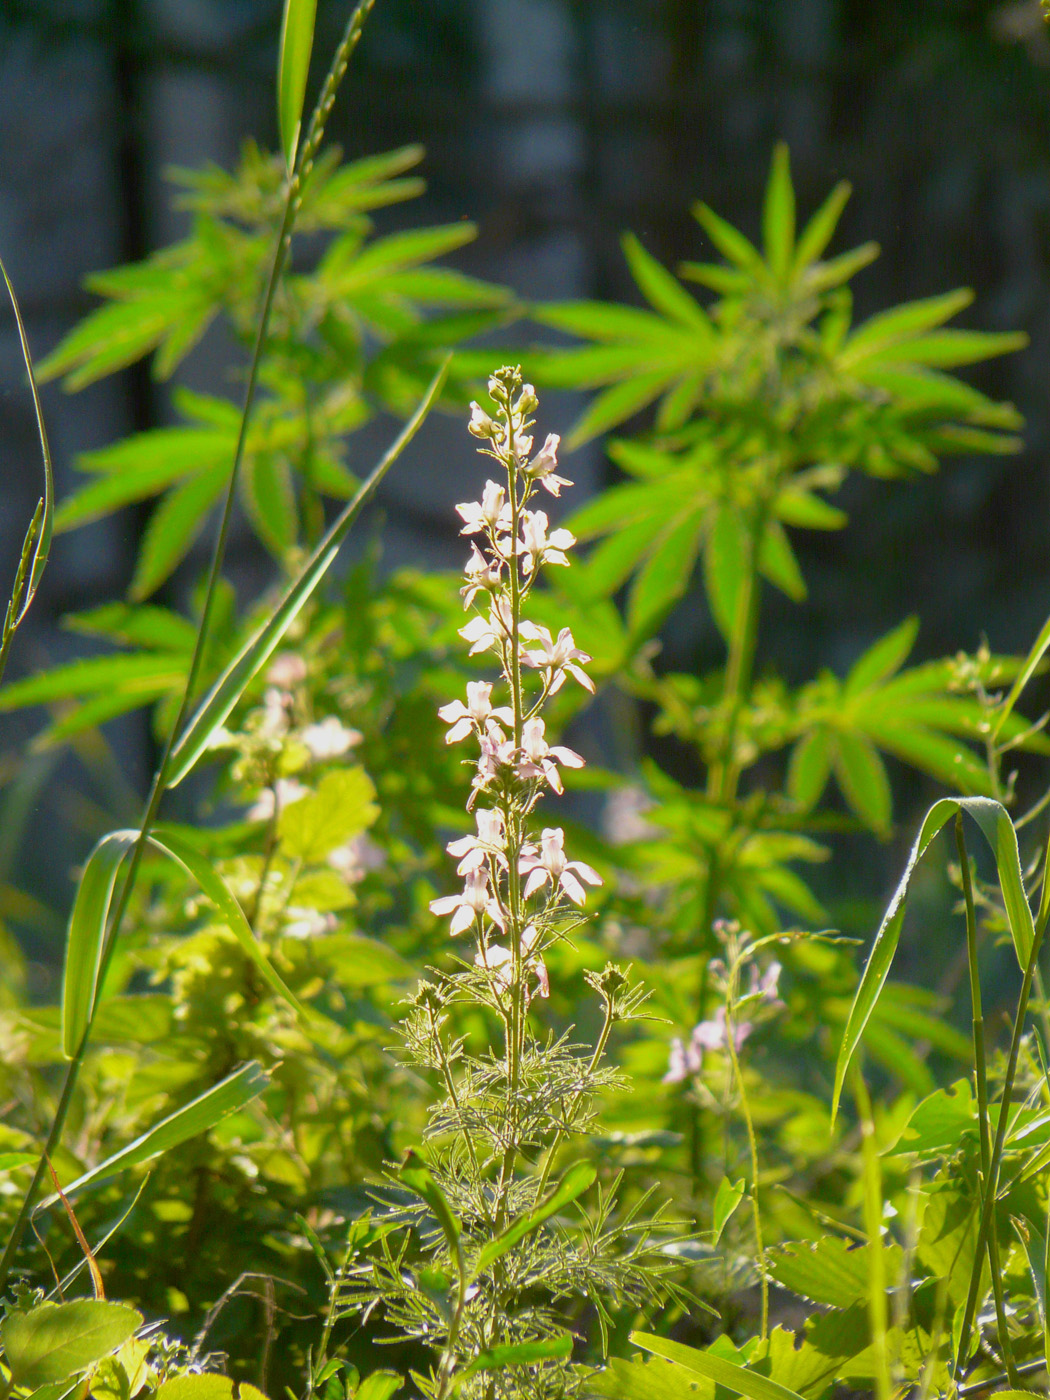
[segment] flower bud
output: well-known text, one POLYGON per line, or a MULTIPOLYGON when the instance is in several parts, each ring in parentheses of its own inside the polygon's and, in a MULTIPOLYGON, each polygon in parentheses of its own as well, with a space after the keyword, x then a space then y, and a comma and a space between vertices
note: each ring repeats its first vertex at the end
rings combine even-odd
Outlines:
POLYGON ((484 439, 491 439, 497 436, 498 430, 490 415, 476 402, 471 401, 471 418, 467 430, 476 437, 484 439))

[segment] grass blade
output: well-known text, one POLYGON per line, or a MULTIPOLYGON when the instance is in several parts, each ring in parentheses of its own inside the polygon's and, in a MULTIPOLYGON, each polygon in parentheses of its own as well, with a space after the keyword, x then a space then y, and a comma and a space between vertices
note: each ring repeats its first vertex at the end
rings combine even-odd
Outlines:
POLYGON ((121 830, 109 833, 95 845, 84 868, 69 922, 62 995, 62 1046, 64 1055, 70 1060, 75 1057, 94 1014, 103 960, 106 934, 118 871, 125 856, 138 839, 138 831, 121 830))
POLYGON ((743 1396, 747 1400, 802 1400, 798 1393, 779 1383, 728 1360, 651 1334, 632 1332, 630 1340, 643 1349, 672 1362, 693 1373, 714 1381, 736 1395, 743 1396))
POLYGON ((446 358, 410 420, 330 528, 284 596, 269 620, 245 645, 212 687, 174 745, 166 777, 166 786, 174 787, 190 772, 207 747, 212 732, 225 721, 250 682, 279 645, 286 632, 325 575, 365 503, 418 430, 441 391, 450 362, 446 358))
POLYGON ((291 171, 295 165, 309 66, 313 43, 316 8, 316 0, 285 0, 280 40, 277 87, 279 132, 287 169, 291 171))
POLYGON ((480 1274, 527 1235, 531 1233, 552 1215, 586 1191, 596 1178, 596 1170, 592 1164, 579 1161, 570 1168, 552 1192, 542 1200, 530 1214, 516 1221, 501 1235, 487 1244, 479 1253, 475 1266, 475 1273, 480 1274))

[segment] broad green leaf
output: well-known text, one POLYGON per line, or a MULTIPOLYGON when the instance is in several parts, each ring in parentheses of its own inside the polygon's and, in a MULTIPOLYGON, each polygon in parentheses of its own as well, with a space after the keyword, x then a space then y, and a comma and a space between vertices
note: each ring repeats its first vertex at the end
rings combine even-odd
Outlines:
MULTIPOLYGON (((951 1306, 961 1306, 967 1295, 977 1250, 979 1202, 970 1192, 942 1173, 923 1193, 923 1209, 914 1253, 919 1264, 932 1277, 945 1282, 951 1306)), ((988 1265, 985 1257, 981 1264, 983 1294, 988 1288, 988 1265)))
POLYGON ((929 808, 910 854, 907 866, 877 934, 849 1014, 837 1060, 831 1117, 835 1118, 845 1074, 886 981, 899 940, 911 877, 916 865, 946 822, 960 810, 975 819, 993 852, 1013 942, 1020 966, 1025 969, 1034 939, 1034 922, 1024 889, 1016 833, 1004 806, 988 798, 944 798, 929 808))
MULTIPOLYGON (((819 1240, 786 1244, 770 1250, 767 1256, 767 1263, 771 1277, 782 1286, 814 1303, 843 1309, 868 1297, 870 1245, 857 1246, 850 1241, 827 1234, 819 1240)), ((898 1245, 886 1247, 888 1273, 893 1283, 903 1266, 903 1253, 898 1245)))
POLYGON ((691 511, 682 519, 675 522, 654 542, 647 561, 636 577, 629 596, 627 612, 628 625, 633 636, 648 635, 658 627, 670 610, 686 591, 690 583, 703 535, 704 515, 703 511, 691 511))
POLYGON ((530 317, 541 324, 584 338, 600 341, 662 341, 667 335, 667 323, 650 311, 604 302, 580 300, 571 302, 542 304, 530 310, 530 317))
POLYGON ((850 807, 863 822, 876 832, 883 833, 888 831, 891 816, 892 800, 888 777, 881 759, 873 744, 864 735, 844 729, 838 732, 833 764, 839 785, 850 807))
POLYGON ((270 1077, 257 1062, 251 1061, 155 1125, 125 1147, 65 1187, 66 1196, 94 1185, 118 1172, 140 1164, 210 1130, 226 1117, 241 1110, 267 1089, 270 1077))
POLYGON ((712 333, 710 323, 703 310, 681 285, 643 246, 633 233, 625 233, 621 241, 624 254, 636 283, 655 310, 708 339, 712 333))
POLYGON ((28 1311, 12 1310, 0 1323, 0 1340, 15 1384, 33 1388, 54 1382, 66 1381, 117 1349, 143 1324, 142 1315, 126 1305, 98 1300, 78 1300, 65 1303, 42 1303, 28 1311))
POLYGON ((791 180, 788 147, 783 143, 778 143, 775 149, 763 207, 763 237, 766 260, 775 279, 783 286, 788 282, 794 253, 795 227, 795 197, 791 180))
POLYGON ((731 636, 737 610, 739 593, 744 581, 748 551, 748 534, 746 525, 738 509, 731 505, 724 505, 720 510, 711 529, 704 552, 704 575, 707 595, 714 619, 725 639, 731 636))
POLYGON ((0 1152, 0 1172, 9 1172, 27 1165, 35 1165, 38 1159, 38 1154, 27 1152, 0 1152))
POLYGON ((62 1012, 62 1048, 66 1057, 72 1059, 76 1054, 93 1016, 98 994, 106 933, 115 885, 120 865, 128 851, 136 842, 138 833, 130 831, 115 831, 102 838, 93 849, 84 868, 69 921, 63 979, 62 1012))
POLYGON ((731 1183, 727 1177, 723 1177, 717 1190, 713 1206, 712 1239, 713 1244, 718 1243, 726 1225, 738 1207, 743 1197, 745 1188, 745 1182, 743 1178, 731 1183))
POLYGON ((201 855, 167 828, 157 828, 149 835, 150 844, 182 866, 216 908, 218 915, 273 990, 282 997, 306 1020, 311 1014, 284 982, 265 955, 240 905, 211 860, 201 855))
POLYGON ((233 1380, 221 1375, 205 1373, 176 1376, 164 1382, 151 1396, 151 1400, 267 1400, 266 1396, 256 1387, 244 1381, 238 1381, 235 1393, 233 1380))
POLYGON ((841 181, 834 188, 824 202, 809 220, 798 239, 793 266, 793 273, 796 278, 812 263, 821 257, 832 237, 838 224, 842 212, 852 192, 852 187, 849 182, 841 181))
POLYGON ((285 593, 273 615, 232 660, 198 707, 174 746, 166 779, 168 788, 179 784, 206 750, 213 731, 225 721, 254 676, 275 651, 289 627, 325 575, 365 502, 418 430, 444 384, 448 368, 447 358, 430 384, 414 415, 335 521, 285 593))
POLYGON ((481 1274, 521 1240, 534 1231, 549 1218, 578 1197, 592 1185, 597 1175, 595 1167, 590 1163, 578 1162, 571 1166, 556 1186, 535 1208, 532 1212, 514 1222, 504 1233, 484 1246, 480 1252, 475 1263, 475 1274, 481 1274))
POLYGON ((610 1357, 602 1370, 586 1377, 582 1384, 582 1396, 599 1400, 713 1400, 715 1389, 713 1382, 705 1389, 702 1382, 698 1383, 696 1376, 680 1367, 659 1360, 633 1361, 610 1357))
POLYGON ((700 1351, 662 1337, 639 1332, 631 1332, 631 1341, 649 1352, 676 1363, 688 1371, 714 1381, 736 1395, 744 1396, 746 1400, 803 1400, 797 1393, 773 1380, 708 1351, 700 1351))
POLYGON ((372 1373, 363 1380, 354 1394, 353 1400, 390 1400, 403 1388, 404 1382, 401 1376, 393 1372, 381 1371, 372 1373))
POLYGON ((314 31, 316 0, 285 0, 280 39, 277 88, 278 106, 278 124, 286 167, 290 173, 295 166, 314 31))
POLYGON ((343 987, 356 988, 407 980, 413 975, 413 966, 386 943, 360 935, 348 933, 334 933, 327 936, 317 950, 318 956, 333 967, 339 984, 343 987))
POLYGON ((830 774, 833 755, 833 740, 829 730, 822 726, 810 730, 793 748, 788 765, 787 790, 790 797, 806 812, 811 811, 823 794, 830 774))
POLYGON ((316 791, 285 807, 278 819, 278 834, 281 847, 286 854, 307 864, 320 862, 334 849, 360 833, 374 822, 380 811, 374 802, 376 787, 362 767, 332 770, 323 777, 316 791))
POLYGON ((499 1369, 508 1366, 532 1365, 546 1360, 565 1359, 572 1355, 573 1341, 571 1334, 564 1333, 559 1336, 536 1341, 502 1345, 480 1352, 461 1375, 464 1380, 480 1371, 499 1369))
POLYGON ((858 659, 851 669, 844 683, 844 694, 848 697, 856 695, 885 681, 899 670, 914 646, 919 627, 919 618, 911 617, 883 637, 858 659))
POLYGON ((144 533, 129 593, 132 601, 141 601, 158 589, 186 556, 204 525, 208 514, 222 493, 228 477, 228 471, 225 465, 192 478, 170 492, 152 513, 144 533))

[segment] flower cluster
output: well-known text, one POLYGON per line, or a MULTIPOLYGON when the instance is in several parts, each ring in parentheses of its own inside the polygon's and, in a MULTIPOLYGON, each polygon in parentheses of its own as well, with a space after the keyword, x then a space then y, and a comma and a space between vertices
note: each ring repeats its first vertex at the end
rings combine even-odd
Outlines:
POLYGON ((538 403, 532 386, 522 383, 518 369, 503 368, 488 381, 494 414, 473 403, 469 431, 485 444, 478 450, 501 465, 507 481, 487 480, 480 500, 458 504, 462 535, 473 537, 460 595, 474 614, 460 631, 472 654, 492 653, 500 668, 504 703, 493 703, 494 681, 468 682, 465 700, 454 700, 439 709, 449 745, 473 738, 479 748, 467 806, 475 814, 476 832, 448 845, 465 883, 461 893, 432 901, 433 913, 451 916, 451 934, 473 932, 479 943, 475 966, 489 973, 496 992, 517 994, 530 973, 541 996, 548 994, 548 978, 542 955, 558 906, 585 904, 585 885, 600 885, 600 876, 585 862, 567 859, 562 828, 527 829, 527 820, 544 792, 563 793, 562 768, 582 768, 584 759, 568 746, 548 743, 542 708, 569 678, 593 693, 594 685, 583 668, 591 659, 564 627, 555 639, 548 629, 523 616, 523 608, 544 565, 567 566, 575 537, 565 528, 551 528, 546 512, 529 507, 539 489, 555 497, 573 483, 557 473, 558 435, 550 434, 534 455, 531 416, 538 403), (492 942, 496 929, 506 943, 492 942))

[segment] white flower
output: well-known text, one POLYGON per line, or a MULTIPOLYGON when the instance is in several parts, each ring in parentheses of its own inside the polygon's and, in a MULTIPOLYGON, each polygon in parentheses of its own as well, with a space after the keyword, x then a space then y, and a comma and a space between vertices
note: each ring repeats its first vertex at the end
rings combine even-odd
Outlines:
POLYGON ((480 616, 473 617, 463 628, 459 629, 459 635, 472 643, 469 653, 470 656, 486 650, 493 649, 499 650, 504 640, 510 637, 512 630, 511 604, 508 598, 494 598, 490 606, 488 621, 480 616))
POLYGON ((260 736, 268 738, 283 736, 289 728, 289 711, 293 701, 292 695, 287 691, 271 686, 265 690, 263 699, 262 718, 257 730, 260 736))
POLYGON ((468 607, 480 590, 491 593, 498 591, 502 581, 502 563, 498 561, 489 561, 472 541, 470 558, 464 570, 465 586, 459 590, 464 602, 464 608, 468 607))
POLYGON ((526 722, 523 728, 521 753, 522 757, 517 770, 520 778, 545 778, 555 792, 561 794, 563 787, 555 760, 569 767, 580 768, 584 766, 584 759, 573 750, 562 746, 549 747, 544 737, 544 721, 537 717, 526 722))
POLYGON ((306 939, 330 932, 334 929, 336 922, 332 914, 305 907, 289 906, 285 912, 287 920, 283 926, 283 932, 286 936, 298 939, 306 939))
POLYGON ((450 932, 454 936, 470 928, 481 914, 486 913, 493 922, 502 928, 504 924, 502 913, 497 902, 489 893, 488 872, 483 868, 470 871, 466 876, 465 887, 462 894, 442 897, 430 902, 430 912, 439 915, 452 914, 450 932))
MULTIPOLYGON (((503 991, 511 989, 513 974, 513 955, 510 949, 497 944, 481 948, 475 958, 475 964, 494 973, 497 987, 503 991)), ((521 948, 524 966, 537 977, 539 995, 544 998, 549 997, 550 991, 549 975, 542 957, 531 953, 538 939, 538 931, 535 925, 529 924, 522 933, 521 948)))
POLYGON ((293 778, 279 778, 273 788, 266 788, 260 792, 255 802, 245 815, 247 821, 266 821, 274 817, 275 809, 279 812, 310 794, 311 790, 293 778))
POLYGON ((528 898, 549 882, 555 892, 560 888, 573 902, 582 907, 586 899, 586 892, 581 884, 580 878, 593 886, 602 885, 602 879, 593 868, 581 861, 567 861, 564 851, 564 834, 562 829, 544 828, 539 849, 530 843, 523 847, 519 863, 519 874, 528 876, 523 895, 528 898))
POLYGON ((479 734, 483 733, 490 718, 502 720, 506 723, 513 723, 513 712, 507 707, 492 707, 490 703, 492 684, 487 682, 468 682, 466 687, 467 695, 467 706, 457 699, 441 707, 438 711, 439 718, 452 726, 445 737, 445 743, 451 744, 461 740, 475 728, 479 734))
POLYGON ((456 872, 463 875, 482 868, 490 855, 505 868, 507 864, 505 852, 506 843, 502 813, 497 810, 479 809, 475 814, 477 826, 477 836, 466 836, 450 843, 446 848, 449 854, 462 858, 456 872))
POLYGON ((556 641, 552 639, 550 631, 544 627, 526 620, 520 625, 519 634, 524 640, 539 642, 540 650, 534 651, 523 649, 521 655, 522 662, 531 667, 550 671, 549 687, 551 695, 561 688, 566 674, 570 674, 586 689, 593 694, 595 688, 593 682, 575 662, 590 662, 591 656, 576 647, 570 628, 562 628, 556 641))
POLYGON ((541 563, 555 564, 568 566, 569 561, 563 550, 573 547, 576 542, 575 536, 567 529, 557 528, 548 536, 548 516, 542 511, 531 512, 525 511, 522 524, 522 539, 517 549, 518 553, 525 555, 525 573, 530 574, 541 563))
POLYGON ((300 738, 315 760, 323 760, 341 756, 361 741, 363 736, 360 731, 345 727, 336 716, 329 716, 319 722, 309 725, 301 732, 300 738))
POLYGON ((575 483, 556 474, 557 460, 557 452, 561 438, 556 434, 549 434, 542 448, 525 468, 525 474, 532 479, 537 481, 551 494, 558 498, 562 487, 570 487, 575 483))
POLYGON ((470 534, 485 531, 492 532, 509 529, 511 521, 510 509, 505 499, 505 488, 492 481, 487 480, 481 503, 469 502, 457 504, 455 509, 465 522, 460 534, 470 534))
POLYGON ((307 677, 307 666, 302 657, 293 652, 283 652, 275 656, 266 672, 266 679, 270 685, 282 688, 289 689, 303 682, 307 677))
POLYGON ((492 780, 498 776, 500 769, 513 761, 515 752, 513 742, 507 739, 503 732, 491 718, 486 724, 485 732, 479 736, 480 753, 477 764, 477 770, 472 783, 473 790, 466 809, 471 810, 478 792, 484 790, 492 780))

